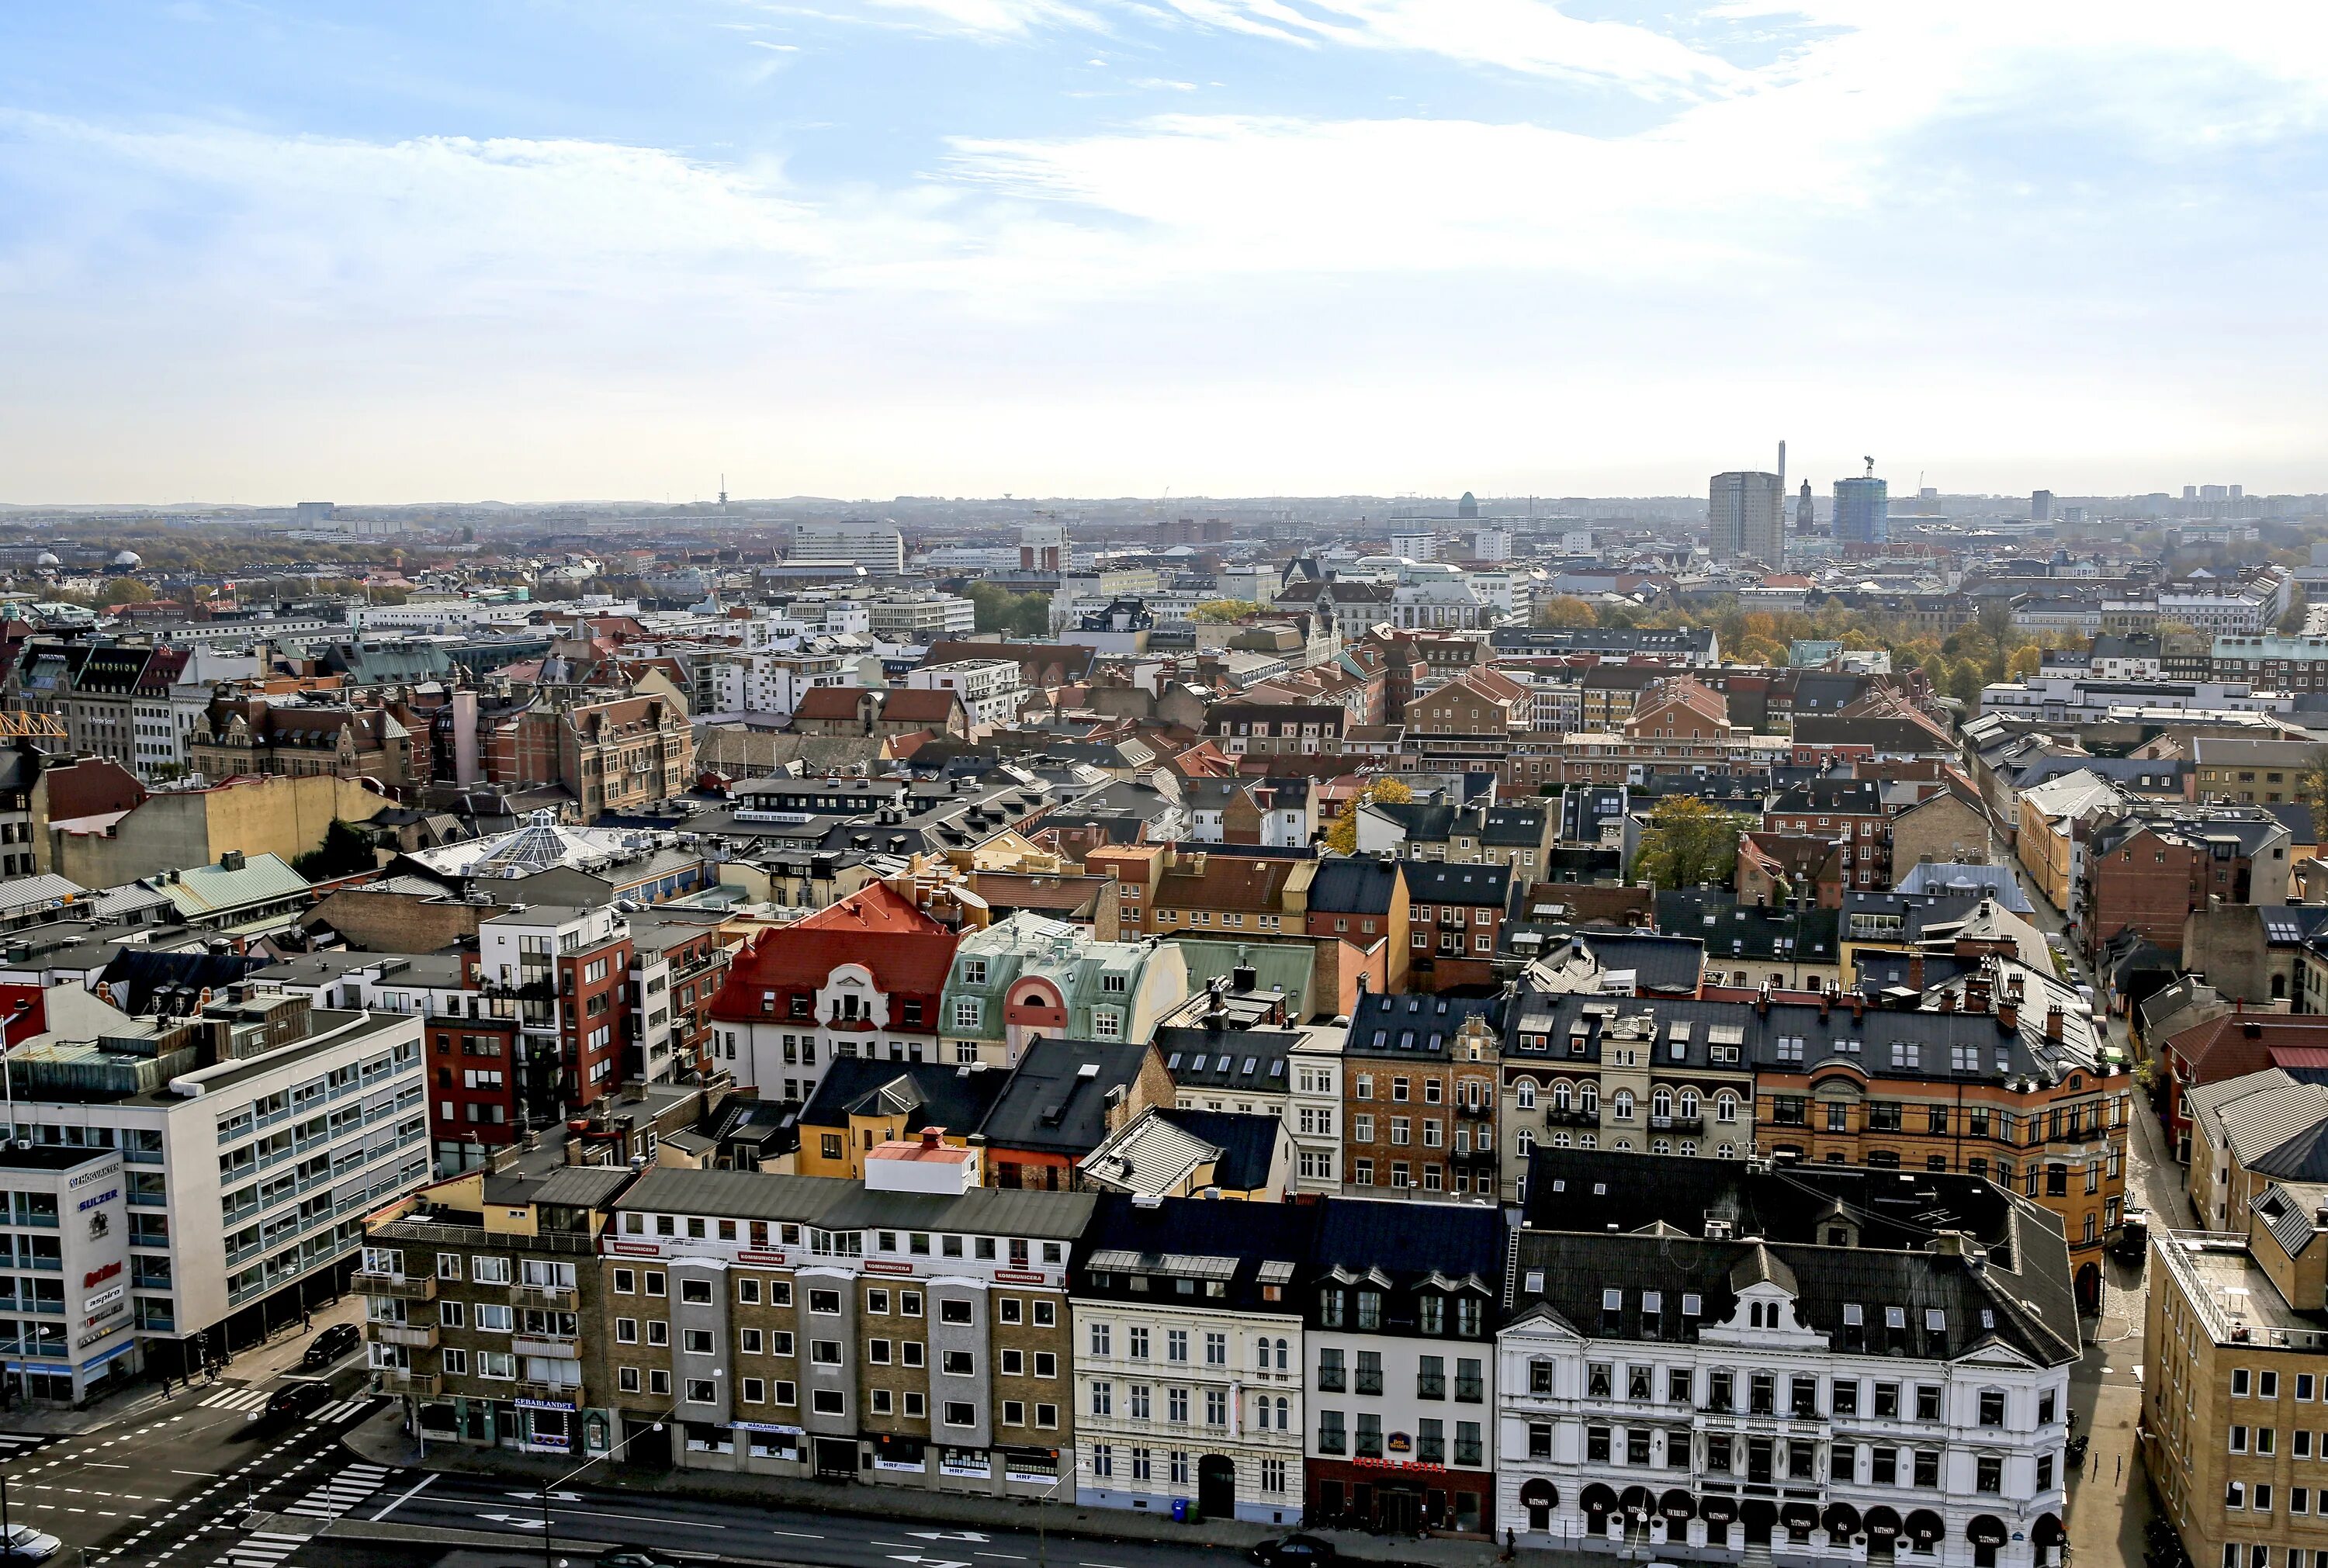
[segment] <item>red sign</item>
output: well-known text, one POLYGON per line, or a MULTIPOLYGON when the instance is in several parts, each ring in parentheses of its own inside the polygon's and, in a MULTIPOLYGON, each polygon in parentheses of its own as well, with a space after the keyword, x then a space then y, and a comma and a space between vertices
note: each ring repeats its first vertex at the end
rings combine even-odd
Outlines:
POLYGON ((865 1260, 861 1266, 866 1272, 898 1275, 912 1275, 915 1268, 911 1263, 880 1260, 865 1260))
POLYGON ((1422 1461, 1395 1460, 1360 1457, 1352 1461, 1355 1468, 1432 1473, 1445 1473, 1445 1467, 1440 1464, 1422 1461))
POLYGON ((745 1251, 738 1253, 738 1262, 765 1266, 785 1264, 788 1255, 782 1252, 745 1251))
POLYGON ((660 1245, 653 1243, 635 1243, 617 1241, 608 1244, 610 1251, 627 1255, 660 1256, 660 1245))
POLYGON ((1042 1284, 1046 1282, 1046 1276, 1038 1271, 998 1270, 994 1276, 997 1282, 1018 1284, 1042 1284))
POLYGON ((93 1286, 121 1272, 123 1266, 121 1262, 116 1261, 96 1270, 89 1272, 84 1277, 84 1289, 93 1286))

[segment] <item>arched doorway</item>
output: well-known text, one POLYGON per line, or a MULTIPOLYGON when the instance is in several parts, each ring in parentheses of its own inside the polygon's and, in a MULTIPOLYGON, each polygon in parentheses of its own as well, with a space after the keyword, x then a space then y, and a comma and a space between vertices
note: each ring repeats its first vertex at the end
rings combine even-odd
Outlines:
POLYGON ((1209 1454, 1199 1457, 1197 1504, 1199 1511, 1206 1519, 1227 1519, 1234 1516, 1236 1479, 1234 1461, 1227 1456, 1209 1454))
POLYGON ((2099 1315, 2101 1309, 2101 1272, 2097 1263, 2089 1262, 2080 1266, 2076 1276, 2076 1294, 2079 1312, 2082 1316, 2091 1317, 2099 1315))

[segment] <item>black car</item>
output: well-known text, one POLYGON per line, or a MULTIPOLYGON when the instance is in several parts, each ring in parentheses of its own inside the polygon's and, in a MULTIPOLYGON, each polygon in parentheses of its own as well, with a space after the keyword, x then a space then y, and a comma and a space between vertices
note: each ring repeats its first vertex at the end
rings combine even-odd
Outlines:
POLYGON ((1316 1536, 1303 1534, 1294 1534, 1277 1540, 1261 1542, 1248 1551, 1249 1559, 1264 1568, 1311 1568, 1334 1562, 1338 1554, 1334 1544, 1316 1536))
POLYGON ((286 1382, 270 1396, 264 1409, 264 1416, 273 1419, 295 1418, 307 1414, 333 1402, 333 1394, 330 1384, 319 1380, 297 1379, 286 1382))
POLYGON ((359 1348, 363 1341, 361 1332, 355 1325, 343 1323, 328 1327, 317 1335, 305 1348, 301 1360, 302 1369, 314 1370, 326 1367, 359 1348))
POLYGON ((671 1568, 668 1564, 646 1553, 626 1550, 604 1554, 596 1560, 596 1568, 671 1568))

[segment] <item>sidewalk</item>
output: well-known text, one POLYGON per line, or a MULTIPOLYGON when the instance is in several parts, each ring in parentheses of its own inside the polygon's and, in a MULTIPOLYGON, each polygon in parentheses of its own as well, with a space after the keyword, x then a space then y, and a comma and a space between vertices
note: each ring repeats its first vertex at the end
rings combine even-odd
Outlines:
MULTIPOLYGON (((973 1497, 901 1487, 887 1488, 685 1469, 647 1470, 608 1462, 599 1483, 629 1491, 719 1502, 784 1506, 833 1515, 1020 1532, 1037 1527, 1037 1507, 1031 1501, 973 1497)), ((575 1466, 566 1458, 432 1444, 423 1459, 414 1439, 400 1430, 401 1410, 393 1405, 349 1429, 343 1441, 361 1460, 380 1465, 493 1478, 537 1487, 563 1479, 575 1466)), ((1127 1510, 1084 1508, 1056 1501, 1042 1507, 1044 1529, 1062 1537, 1219 1547, 1239 1553, 1263 1540, 1283 1537, 1289 1528, 1228 1521, 1176 1524, 1168 1516, 1127 1510)), ((1501 1546, 1483 1540, 1379 1538, 1357 1531, 1306 1531, 1333 1541, 1343 1558, 1434 1568, 1487 1568, 1498 1560, 1501 1546)), ((1606 1565, 1610 1557, 1523 1549, 1516 1556, 1516 1568, 1567 1568, 1588 1561, 1606 1565)))
MULTIPOLYGON (((130 1383, 83 1408, 52 1405, 26 1405, 0 1413, 0 1431, 42 1436, 82 1436, 203 1399, 216 1389, 199 1381, 192 1389, 174 1381, 167 1395, 150 1375, 130 1383)), ((281 1329, 268 1343, 242 1351, 227 1364, 219 1386, 252 1385, 298 1366, 307 1343, 330 1322, 361 1323, 363 1298, 349 1294, 331 1309, 314 1313, 313 1326, 281 1329)))

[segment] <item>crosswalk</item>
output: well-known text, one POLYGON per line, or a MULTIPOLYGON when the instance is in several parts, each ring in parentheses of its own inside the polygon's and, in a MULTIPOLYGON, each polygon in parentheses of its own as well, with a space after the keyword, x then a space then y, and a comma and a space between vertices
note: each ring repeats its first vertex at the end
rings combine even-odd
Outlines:
POLYGON ((352 1464, 317 1487, 284 1510, 286 1514, 328 1520, 336 1518, 364 1501, 380 1488, 391 1472, 385 1467, 366 1463, 352 1464))
POLYGON ((251 1531, 229 1548, 219 1561, 234 1568, 275 1568, 309 1541, 307 1536, 278 1532, 251 1531))
POLYGON ((22 1455, 37 1450, 56 1440, 52 1435, 0 1433, 0 1462, 14 1460, 22 1455))
MULTIPOLYGON (((269 1399, 271 1391, 258 1387, 221 1389, 200 1401, 202 1407, 218 1409, 238 1413, 252 1413, 263 1409, 269 1399)), ((377 1402, 377 1397, 367 1394, 338 1401, 319 1409, 309 1419, 312 1423, 334 1424, 347 1421, 370 1410, 377 1402)))

